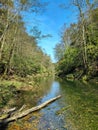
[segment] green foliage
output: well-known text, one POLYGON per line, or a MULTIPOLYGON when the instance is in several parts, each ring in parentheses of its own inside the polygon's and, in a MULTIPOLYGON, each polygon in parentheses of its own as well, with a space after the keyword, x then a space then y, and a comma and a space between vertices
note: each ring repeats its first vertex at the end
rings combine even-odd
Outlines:
POLYGON ((33 75, 45 73, 49 73, 53 71, 53 66, 51 62, 50 57, 45 54, 37 44, 37 40, 36 40, 39 36, 41 32, 37 27, 32 30, 34 35, 33 36, 29 36, 26 32, 23 21, 22 20, 21 15, 20 15, 22 11, 28 11, 31 7, 32 5, 32 9, 38 8, 42 8, 41 7, 40 1, 36 0, 34 1, 28 0, 30 1, 25 0, 17 1, 16 2, 18 6, 15 5, 14 1, 10 0, 8 1, 1 1, 0 4, 0 46, 0 75, 14 75, 14 74, 22 77, 26 77, 28 75, 33 75))
POLYGON ((64 56, 64 52, 65 50, 64 45, 63 45, 60 43, 56 45, 55 50, 55 57, 58 61, 59 60, 64 56))
POLYGON ((67 49, 65 52, 64 58, 58 63, 58 68, 56 69, 61 71, 58 71, 58 75, 61 75, 65 76, 70 73, 73 73, 77 67, 81 66, 81 60, 80 62, 76 62, 78 61, 80 57, 79 56, 78 49, 70 47, 68 48, 67 49))
POLYGON ((6 105, 10 99, 10 98, 14 98, 16 93, 17 93, 16 88, 15 90, 15 86, 11 85, 10 86, 6 86, 0 85, 0 108, 6 105), (10 90, 11 90, 11 91, 10 92, 10 90))
MULTIPOLYGON (((73 74, 76 79, 84 77, 82 78, 86 80, 87 80, 91 78, 96 77, 98 76, 98 20, 97 16, 98 12, 98 8, 88 8, 90 5, 89 1, 86 1, 87 5, 88 10, 89 10, 87 14, 85 13, 84 15, 80 16, 80 18, 77 24, 71 24, 69 28, 65 29, 65 30, 62 37, 62 43, 56 45, 55 50, 55 54, 58 59, 58 61, 56 67, 57 75, 63 77, 67 77, 68 74, 73 74), (61 49, 62 45, 64 47, 61 49)), ((79 5, 78 4, 78 9, 80 6, 80 14, 82 10, 82 7, 79 5)), ((94 4, 93 2, 92 4, 94 4)))
POLYGON ((88 60, 91 61, 97 61, 98 59, 98 46, 92 45, 88 45, 87 48, 88 60))

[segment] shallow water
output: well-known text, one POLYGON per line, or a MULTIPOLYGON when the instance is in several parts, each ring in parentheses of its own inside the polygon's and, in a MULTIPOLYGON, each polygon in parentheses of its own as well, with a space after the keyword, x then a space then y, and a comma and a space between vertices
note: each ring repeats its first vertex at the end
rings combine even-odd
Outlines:
MULTIPOLYGON (((42 117, 40 119, 38 127, 39 130, 48 130, 46 129, 53 130, 57 130, 55 129, 61 130, 65 130, 64 125, 65 121, 64 123, 64 118, 61 116, 57 115, 57 111, 59 111, 62 107, 63 106, 59 104, 60 100, 60 99, 52 103, 45 108, 40 111, 41 114, 42 112, 42 117)), ((51 86, 51 88, 48 93, 44 95, 45 96, 41 99, 40 103, 42 103, 52 98, 57 96, 57 95, 61 94, 60 90, 60 86, 59 82, 55 81, 54 81, 51 86)))
POLYGON ((85 83, 77 81, 63 81, 61 82, 57 81, 53 81, 50 88, 51 88, 44 96, 41 100, 40 103, 41 103, 60 94, 61 96, 62 94, 62 98, 56 101, 40 111, 43 115, 42 116, 40 119, 38 127, 39 130, 48 130, 46 129, 55 130, 97 130, 98 128, 97 119, 98 121, 98 109, 97 111, 98 106, 97 102, 98 98, 98 85, 92 82, 88 83, 85 82, 85 83))
POLYGON ((45 81, 40 83, 41 91, 38 92, 40 93, 36 93, 41 97, 40 99, 33 102, 32 95, 35 93, 30 92, 22 93, 21 96, 21 101, 23 98, 23 101, 19 102, 17 100, 17 104, 20 104, 22 105, 22 103, 27 104, 29 107, 33 105, 38 105, 58 95, 62 95, 62 97, 54 102, 50 104, 46 107, 35 113, 36 114, 33 113, 21 120, 19 120, 15 123, 10 124, 8 130, 54 130, 97 130, 98 128, 98 122, 97 124, 98 116, 98 109, 97 111, 98 105, 98 101, 97 103, 98 97, 98 84, 97 84, 93 82, 87 83, 85 81, 85 83, 77 81, 60 81, 48 80, 50 81, 45 81), (16 123, 18 126, 19 127, 16 127, 16 123))

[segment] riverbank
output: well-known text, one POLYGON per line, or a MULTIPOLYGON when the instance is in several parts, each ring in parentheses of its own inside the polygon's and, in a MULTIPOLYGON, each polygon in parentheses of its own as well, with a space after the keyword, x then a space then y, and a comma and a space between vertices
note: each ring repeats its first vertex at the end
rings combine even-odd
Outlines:
MULTIPOLYGON (((39 76, 33 77, 29 76, 31 77, 23 78, 16 77, 14 78, 10 77, 9 80, 0 79, 0 110, 2 113, 2 110, 6 110, 10 108, 17 107, 15 108, 19 109, 24 105, 26 105, 26 110, 32 107, 37 105, 38 101, 42 98, 44 94, 47 90, 48 87, 48 89, 50 88, 46 85, 49 84, 49 87, 51 83, 47 77, 41 77, 39 76)), ((35 126, 34 130, 37 130, 37 124, 38 120, 41 115, 36 112, 33 114, 31 114, 20 120, 14 122, 8 125, 6 129, 9 130, 13 130, 14 129, 19 130, 17 129, 22 130, 29 129, 33 125, 30 123, 26 121, 29 120, 31 116, 34 118, 33 122, 34 128, 35 126)), ((0 128, 4 130, 5 130, 5 128, 0 128)))
POLYGON ((47 76, 35 75, 37 76, 28 76, 25 78, 19 77, 14 75, 13 77, 8 77, 10 78, 4 79, 0 78, 0 109, 3 109, 7 107, 7 108, 12 107, 16 106, 15 105, 15 103, 12 103, 16 101, 18 96, 22 93, 27 92, 31 90, 33 97, 32 101, 33 99, 34 101, 38 99, 39 98, 40 98, 39 94, 42 89, 40 85, 41 80, 44 79, 42 80, 47 80, 47 76))
MULTIPOLYGON (((66 129, 73 130, 85 130, 83 129, 90 130, 88 129, 95 130, 97 129, 97 103, 98 95, 97 97, 98 89, 98 85, 94 82, 88 82, 64 80, 60 81, 51 79, 47 78, 49 79, 41 79, 39 83, 39 86, 35 86, 35 91, 33 91, 34 89, 26 90, 22 90, 18 92, 14 98, 9 98, 11 99, 9 102, 13 101, 12 105, 10 105, 10 107, 15 106, 18 108, 22 108, 20 107, 25 104, 26 106, 26 110, 32 107, 32 106, 36 106, 58 95, 62 95, 62 98, 50 104, 46 107, 39 111, 30 114, 24 118, 18 120, 8 125, 8 128, 1 130, 14 130, 12 129, 19 130, 29 130, 33 128, 33 130, 49 130, 47 129, 53 130, 57 129, 62 130, 68 130, 66 129)), ((11 86, 10 89, 12 90, 11 86)))

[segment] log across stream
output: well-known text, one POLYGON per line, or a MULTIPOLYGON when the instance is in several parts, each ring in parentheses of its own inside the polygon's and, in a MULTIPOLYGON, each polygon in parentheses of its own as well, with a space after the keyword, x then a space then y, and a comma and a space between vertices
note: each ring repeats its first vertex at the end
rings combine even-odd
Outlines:
POLYGON ((5 112, 5 117, 2 117, 1 124, 4 127, 0 127, 0 130, 49 130, 47 129, 53 130, 57 130, 55 129, 62 130, 66 130, 70 129, 75 130, 75 129, 80 130, 86 130, 90 129, 93 130, 97 130, 98 126, 97 119, 98 112, 97 108, 98 96, 98 84, 93 83, 95 82, 86 83, 78 81, 61 81, 63 82, 55 81, 51 80, 50 82, 46 81, 44 84, 43 82, 40 84, 42 92, 36 93, 41 97, 36 100, 37 98, 34 98, 34 93, 30 91, 31 92, 24 92, 19 95, 17 102, 13 102, 17 105, 11 105, 12 109, 9 110, 5 112), (61 98, 56 95, 62 95, 62 98, 61 98), (56 98, 57 96, 59 100, 54 99, 56 98), (31 109, 26 110, 26 107, 31 109), (29 116, 25 115, 29 113, 29 116), (17 107, 20 109, 16 110, 17 107), (27 117, 23 118, 22 117, 26 116, 27 117), (22 118, 22 119, 19 120, 19 118, 22 118), (26 106, 24 105, 22 104, 26 104, 26 106), (42 107, 39 106, 42 105, 42 107), (16 107, 16 108, 12 108, 14 107, 16 107), (37 107, 32 107, 35 106, 37 107), (38 112, 33 112, 36 111, 38 112), (16 120, 17 120, 19 121, 15 121, 16 120), (13 123, 8 123, 11 122, 13 123))
POLYGON ((61 97, 61 95, 60 95, 58 96, 57 96, 39 105, 35 107, 33 107, 27 110, 21 111, 23 108, 23 107, 19 110, 15 112, 13 113, 15 114, 12 114, 15 109, 15 108, 9 110, 6 115, 8 115, 3 118, 1 114, 2 119, 0 121, 1 126, 3 124, 4 124, 14 121, 18 119, 22 118, 31 113, 39 110, 48 105, 48 104, 53 102, 61 97), (11 111, 10 113, 8 112, 11 111))

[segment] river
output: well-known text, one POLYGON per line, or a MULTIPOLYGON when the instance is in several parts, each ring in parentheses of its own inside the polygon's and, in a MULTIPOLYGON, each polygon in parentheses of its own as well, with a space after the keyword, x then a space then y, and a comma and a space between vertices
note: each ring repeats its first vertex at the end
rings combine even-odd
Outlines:
POLYGON ((98 118, 98 101, 97 103, 98 97, 98 84, 97 84, 93 82, 87 83, 86 81, 85 83, 78 81, 68 81, 48 80, 50 81, 45 81, 41 82, 42 92, 41 90, 40 96, 41 98, 33 103, 32 98, 32 92, 22 94, 21 96, 21 100, 25 98, 27 99, 20 102, 26 104, 28 103, 28 106, 37 105, 38 105, 52 98, 58 96, 56 95, 61 95, 62 97, 54 102, 50 104, 46 107, 37 112, 31 114, 23 119, 17 121, 13 123, 12 123, 8 126, 8 130, 97 130, 98 128, 98 122, 97 124, 98 118))

